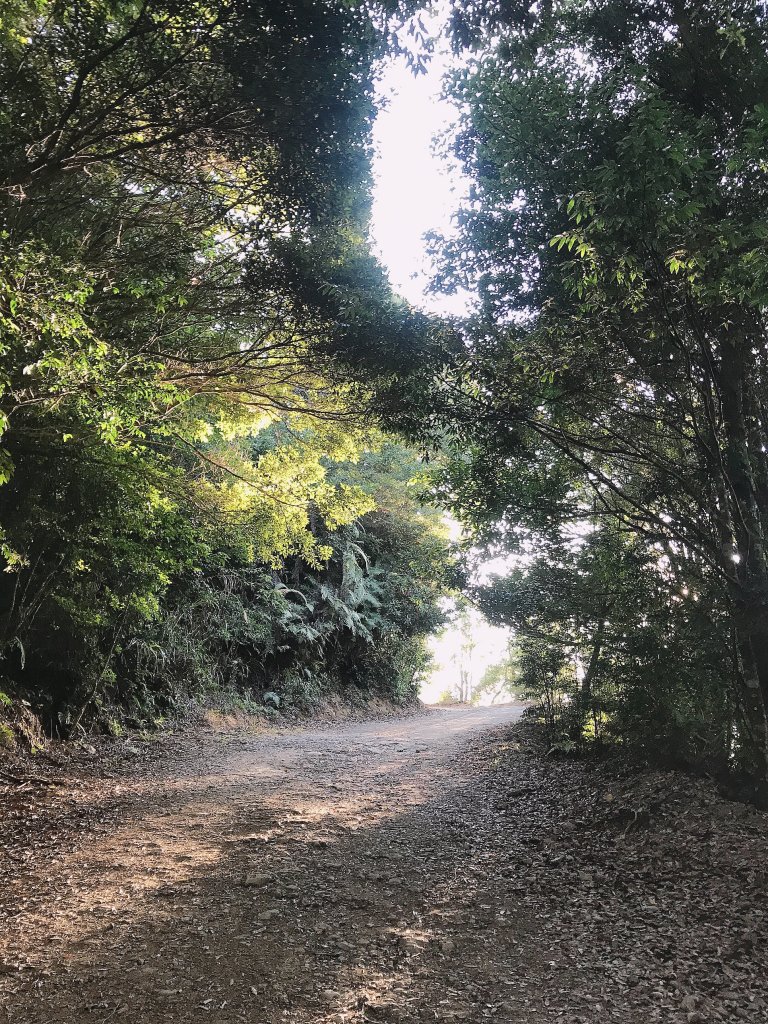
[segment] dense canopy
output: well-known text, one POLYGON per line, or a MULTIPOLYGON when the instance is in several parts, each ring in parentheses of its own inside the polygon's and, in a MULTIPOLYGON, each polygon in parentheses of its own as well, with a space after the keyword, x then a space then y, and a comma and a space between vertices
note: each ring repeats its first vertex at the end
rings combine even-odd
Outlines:
POLYGON ((718 0, 606 0, 453 4, 445 28, 462 60, 446 86, 458 119, 447 145, 472 182, 450 238, 432 237, 436 292, 467 289, 474 307, 464 320, 426 316, 395 296, 369 245, 371 133, 378 62, 407 50, 415 74, 430 58, 418 5, 312 0, 291 3, 13 0, 0 19, 0 358, 3 692, 31 703, 54 731, 69 733, 123 714, 148 722, 192 693, 235 692, 244 700, 307 703, 334 689, 410 697, 426 664, 425 638, 442 621, 442 598, 460 583, 491 621, 514 630, 514 647, 490 681, 514 678, 540 705, 562 744, 621 743, 747 778, 756 795, 768 793, 768 426, 766 406, 768 26, 761 3, 718 0), (465 524, 469 563, 501 554, 510 570, 489 580, 455 566, 440 524, 440 504, 465 524))
POLYGON ((444 385, 441 401, 457 443, 444 483, 445 496, 491 546, 518 558, 513 574, 479 590, 478 599, 491 618, 517 628, 523 650, 523 676, 551 710, 558 704, 566 733, 640 741, 648 754, 669 750, 711 766, 744 770, 763 786, 768 774, 768 462, 766 310, 766 142, 768 138, 768 24, 760 3, 587 0, 494 11, 491 32, 450 87, 462 117, 452 145, 473 183, 454 238, 438 245, 441 266, 436 288, 469 287, 477 296, 476 312, 466 326, 466 358, 444 385))
POLYGON ((448 584, 449 562, 438 520, 417 504, 420 470, 414 456, 379 433, 365 384, 340 365, 338 353, 382 335, 381 364, 388 343, 404 354, 423 345, 425 321, 390 295, 385 275, 368 251, 369 153, 374 64, 386 45, 386 11, 338 2, 230 3, 26 0, 5 6, 0 23, 2 185, 0 195, 0 408, 4 426, 0 504, 5 572, 0 579, 4 691, 32 703, 51 729, 65 734, 125 712, 147 724, 190 694, 231 691, 246 701, 306 705, 336 688, 409 700, 424 660, 423 639, 439 622, 438 598, 448 584))

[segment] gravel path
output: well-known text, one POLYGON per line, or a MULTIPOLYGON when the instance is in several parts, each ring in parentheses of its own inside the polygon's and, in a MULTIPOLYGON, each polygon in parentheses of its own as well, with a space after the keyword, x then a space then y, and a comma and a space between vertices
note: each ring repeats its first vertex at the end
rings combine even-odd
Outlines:
POLYGON ((53 836, 41 835, 37 851, 33 824, 30 856, 18 871, 0 940, 5 966, 0 993, 7 1020, 13 1024, 124 1020, 142 1024, 206 1020, 258 1024, 382 1020, 498 1020, 499 991, 514 978, 513 945, 503 945, 509 924, 503 899, 475 898, 483 852, 475 847, 494 820, 466 750, 488 730, 517 720, 520 708, 445 709, 403 719, 249 736, 203 737, 201 748, 168 765, 146 765, 98 788, 84 784, 72 795, 53 836), (487 947, 501 942, 489 963, 487 947))
POLYGON ((602 764, 549 757, 513 705, 500 708, 438 710, 404 719, 246 734, 187 733, 155 743, 112 743, 48 772, 54 786, 36 780, 0 787, 0 1021, 9 1024, 162 1024, 211 1021, 220 1024, 435 1024, 723 1024, 768 1022, 768 813, 720 798, 711 782, 666 772, 637 771, 617 758, 602 764))

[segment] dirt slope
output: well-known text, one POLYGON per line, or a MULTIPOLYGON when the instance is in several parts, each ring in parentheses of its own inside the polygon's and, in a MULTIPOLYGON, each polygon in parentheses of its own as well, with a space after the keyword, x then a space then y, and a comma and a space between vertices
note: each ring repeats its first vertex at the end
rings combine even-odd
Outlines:
POLYGON ((765 815, 722 805, 722 827, 706 833, 698 854, 689 837, 712 818, 711 804, 692 820, 689 807, 662 809, 664 797, 623 806, 624 794, 580 767, 554 764, 509 731, 519 708, 443 710, 402 720, 247 736, 201 736, 197 749, 184 740, 166 753, 133 753, 114 777, 34 790, 36 802, 23 808, 24 791, 13 790, 3 838, 14 875, 0 897, 5 916, 0 932, 0 1019, 16 1024, 127 1021, 143 1024, 200 1021, 299 1024, 376 1021, 411 1022, 687 1022, 767 1020, 765 954, 765 815), (711 878, 726 835, 734 849, 724 877, 711 878))

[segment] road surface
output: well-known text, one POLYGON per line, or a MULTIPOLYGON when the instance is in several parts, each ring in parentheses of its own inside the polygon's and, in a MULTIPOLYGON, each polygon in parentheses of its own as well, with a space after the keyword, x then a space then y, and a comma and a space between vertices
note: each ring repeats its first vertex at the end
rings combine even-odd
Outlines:
POLYGON ((483 865, 493 854, 483 846, 495 818, 478 778, 480 761, 469 756, 473 744, 519 718, 520 707, 446 709, 400 719, 211 739, 162 770, 137 771, 122 777, 101 794, 102 818, 87 787, 79 798, 86 823, 81 833, 60 836, 20 874, 18 896, 0 940, 7 965, 0 992, 7 1020, 16 1024, 129 1021, 133 1024, 212 1021, 222 1024, 315 1024, 348 1021, 505 1021, 516 1017, 505 1003, 506 987, 514 981, 516 927, 503 894, 491 892, 483 865))

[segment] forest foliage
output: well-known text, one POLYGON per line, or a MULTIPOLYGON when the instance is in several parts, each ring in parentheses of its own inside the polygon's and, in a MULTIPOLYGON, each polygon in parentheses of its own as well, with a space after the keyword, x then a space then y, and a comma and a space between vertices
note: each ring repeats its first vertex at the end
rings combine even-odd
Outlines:
POLYGON ((341 365, 338 354, 380 336, 406 366, 426 341, 428 322, 391 295, 384 272, 370 254, 366 232, 370 201, 369 136, 374 110, 374 65, 387 43, 387 8, 312 1, 199 3, 192 0, 12 0, 0 13, 0 415, 3 429, 0 474, 2 673, 0 690, 42 714, 50 732, 68 735, 116 714, 147 725, 192 696, 228 691, 255 705, 308 706, 335 689, 410 701, 425 660, 424 638, 440 620, 438 602, 452 571, 438 518, 419 505, 419 460, 378 431, 365 384, 341 365))
POLYGON ((613 743, 739 776, 768 800, 768 355, 765 320, 768 290, 768 19, 755 0, 550 0, 546 3, 474 2, 448 5, 448 31, 462 59, 446 87, 459 120, 446 145, 471 182, 450 237, 433 237, 437 291, 467 290, 474 302, 466 319, 427 317, 394 296, 369 247, 370 146, 377 60, 406 51, 415 71, 430 55, 415 3, 348 4, 342 0, 198 3, 191 0, 11 0, 0 16, 0 360, 3 690, 43 712, 51 729, 70 734, 118 706, 142 722, 194 694, 226 689, 272 706, 307 703, 344 686, 405 700, 425 665, 425 637, 441 622, 440 597, 458 580, 437 516, 418 500, 425 490, 463 522, 473 552, 504 558, 510 570, 464 588, 491 621, 515 630, 504 679, 540 702, 555 736, 570 746, 613 743))
POLYGON ((767 273, 768 20, 760 3, 680 0, 554 2, 534 5, 471 5, 474 53, 448 86, 461 118, 449 146, 472 182, 452 237, 433 240, 440 266, 435 289, 465 288, 477 298, 473 314, 464 325, 465 356, 440 373, 431 412, 452 452, 441 487, 444 498, 492 554, 506 556, 515 568, 476 589, 476 599, 492 621, 515 628, 519 637, 521 681, 571 743, 593 738, 632 744, 644 754, 746 775, 768 797, 768 349, 766 345, 767 273))

